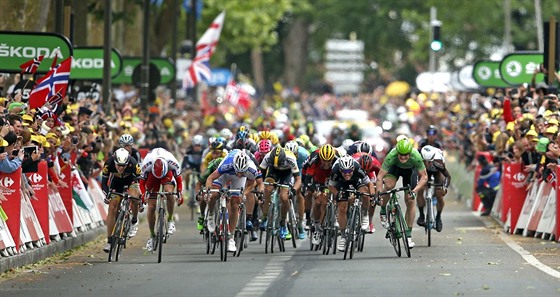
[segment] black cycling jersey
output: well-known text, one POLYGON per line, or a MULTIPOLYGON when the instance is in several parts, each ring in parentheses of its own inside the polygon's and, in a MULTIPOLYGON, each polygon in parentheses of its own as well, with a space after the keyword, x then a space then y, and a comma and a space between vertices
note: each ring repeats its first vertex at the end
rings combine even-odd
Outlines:
POLYGON ((200 169, 203 157, 203 151, 202 147, 199 151, 194 150, 193 146, 190 146, 187 150, 182 162, 182 172, 186 169, 192 169, 197 172, 200 172, 200 169))
POLYGON ((436 139, 433 143, 430 143, 427 138, 423 138, 419 143, 418 145, 418 149, 420 152, 422 148, 427 145, 430 145, 439 149, 442 149, 443 151, 443 146, 442 142, 436 139))
MULTIPOLYGON (((343 191, 347 189, 359 189, 360 187, 368 185, 371 182, 367 174, 360 166, 358 162, 354 160, 354 168, 352 176, 349 180, 344 179, 343 175, 341 171, 338 163, 334 165, 330 176, 328 184, 336 188, 340 191, 343 191)), ((342 192, 338 199, 339 201, 343 201, 347 200, 347 195, 344 195, 342 192)))
POLYGON ((128 163, 123 173, 118 173, 115 163, 114 158, 111 156, 105 163, 102 173, 102 190, 106 193, 111 190, 115 190, 117 192, 122 193, 125 186, 129 186, 140 178, 141 174, 141 170, 140 166, 134 158, 130 158, 128 163))

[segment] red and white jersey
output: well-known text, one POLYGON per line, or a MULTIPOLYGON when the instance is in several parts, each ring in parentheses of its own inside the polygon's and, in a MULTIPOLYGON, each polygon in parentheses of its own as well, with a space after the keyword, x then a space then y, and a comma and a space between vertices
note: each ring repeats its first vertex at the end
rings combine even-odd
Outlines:
POLYGON ((181 168, 179 163, 173 154, 165 149, 161 148, 155 148, 148 153, 143 160, 141 167, 142 171, 142 178, 146 178, 148 173, 151 173, 152 168, 154 161, 158 158, 162 158, 167 161, 168 165, 168 170, 172 172, 174 176, 178 176, 181 172, 181 168))

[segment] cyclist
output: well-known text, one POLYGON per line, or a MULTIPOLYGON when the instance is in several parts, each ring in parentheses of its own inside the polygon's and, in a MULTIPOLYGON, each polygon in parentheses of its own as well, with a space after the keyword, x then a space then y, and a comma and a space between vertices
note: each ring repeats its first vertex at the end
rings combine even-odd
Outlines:
MULTIPOLYGON (((172 153, 163 148, 155 148, 146 155, 141 167, 142 169, 142 176, 140 180, 140 189, 142 193, 142 202, 146 204, 146 198, 148 198, 148 211, 147 216, 150 232, 150 237, 146 244, 147 251, 152 251, 155 234, 154 228, 155 224, 155 215, 157 200, 157 196, 153 195, 148 196, 147 192, 157 192, 163 185, 163 191, 169 193, 176 192, 178 205, 179 207, 183 202, 182 192, 183 186, 183 182, 180 173, 180 167, 178 162, 172 153)), ((168 225, 167 232, 170 236, 175 233, 175 226, 173 217, 175 202, 172 195, 167 195, 167 216, 168 225)))
MULTIPOLYGON (((204 138, 201 134, 196 134, 192 139, 191 145, 187 149, 184 157, 181 164, 181 170, 186 190, 190 190, 191 184, 191 180, 190 182, 191 175, 196 176, 196 175, 200 176, 200 169, 202 161, 203 146, 204 142, 204 138)), ((196 207, 196 203, 194 197, 189 197, 189 207, 196 207)))
POLYGON ((346 153, 351 156, 355 154, 355 153, 362 152, 370 154, 373 157, 377 158, 377 156, 370 144, 364 141, 356 141, 349 146, 346 153))
MULTIPOLYGON (((230 197, 230 203, 228 203, 229 219, 229 232, 233 233, 237 224, 238 216, 238 212, 232 210, 237 210, 239 207, 241 195, 252 196, 251 190, 255 185, 255 181, 258 186, 262 188, 262 177, 256 166, 250 158, 244 151, 238 150, 232 150, 219 165, 217 169, 208 176, 206 183, 206 189, 220 189, 229 184, 230 190, 240 190, 244 187, 244 193, 238 193, 234 192, 230 197)), ((219 193, 215 192, 210 193, 206 192, 209 197, 209 201, 207 205, 210 214, 207 223, 207 227, 210 232, 214 232, 215 228, 215 223, 213 219, 213 213, 219 193)), ((237 249, 234 238, 230 237, 227 248, 229 252, 235 252, 237 249)))
MULTIPOLYGON (((428 176, 428 181, 432 175, 436 184, 443 184, 443 189, 439 186, 435 192, 435 194, 437 201, 436 227, 436 231, 441 232, 442 228, 441 214, 444 207, 444 201, 443 197, 446 195, 448 187, 451 181, 451 176, 446 168, 443 153, 440 149, 429 145, 427 145, 422 148, 421 153, 426 169, 428 176)), ((419 212, 419 216, 416 223, 420 226, 425 226, 425 217, 424 212, 425 200, 423 194, 425 189, 421 189, 419 193, 417 201, 419 212)))
POLYGON ((421 150, 424 146, 429 145, 430 145, 439 149, 443 149, 443 145, 438 139, 438 130, 436 126, 432 125, 431 125, 427 128, 426 133, 426 138, 423 138, 418 144, 418 150, 421 150))
MULTIPOLYGON (((331 193, 337 197, 337 214, 340 230, 346 230, 347 220, 347 216, 348 202, 353 203, 353 200, 349 200, 347 193, 342 192, 348 189, 356 189, 362 193, 369 193, 370 189, 371 181, 364 170, 360 167, 359 163, 350 156, 347 155, 340 158, 334 165, 329 178, 328 186, 331 193)), ((368 212, 369 204, 369 196, 362 196, 362 230, 366 230, 369 226, 368 212)), ((346 242, 346 236, 345 232, 341 232, 341 239, 338 244, 338 250, 343 252, 346 242)))
POLYGON ((207 203, 205 199, 198 193, 201 193, 201 189, 206 183, 207 178, 216 170, 223 159, 224 158, 220 157, 213 160, 209 163, 208 167, 204 173, 202 173, 200 177, 195 186, 195 193, 197 193, 197 200, 200 206, 201 215, 198 219, 197 224, 197 229, 202 232, 204 221, 204 215, 207 203))
POLYGON ((325 144, 318 149, 312 152, 309 157, 304 163, 302 167, 303 185, 306 189, 301 191, 305 193, 305 210, 307 221, 307 226, 311 226, 311 209, 313 206, 313 215, 314 231, 312 235, 312 243, 317 246, 320 242, 320 222, 324 217, 324 213, 326 209, 327 199, 326 193, 315 186, 319 185, 326 186, 327 178, 331 175, 333 163, 337 160, 338 156, 336 149, 329 144, 325 144), (316 196, 314 203, 311 199, 314 195, 316 191, 320 191, 316 196))
POLYGON ((210 151, 205 155, 201 165, 201 172, 204 172, 208 166, 209 162, 215 159, 220 157, 224 158, 227 154, 228 151, 225 148, 225 146, 223 142, 217 139, 210 144, 210 151))
MULTIPOLYGON (((108 253, 110 249, 110 237, 115 224, 118 209, 120 202, 120 197, 116 198, 109 193, 112 192, 122 193, 125 187, 128 187, 128 194, 132 197, 140 198, 140 193, 137 182, 141 172, 140 167, 134 158, 130 156, 129 152, 123 148, 119 148, 115 152, 105 163, 102 172, 102 189, 106 197, 104 202, 109 205, 107 218, 106 222, 107 226, 107 233, 108 239, 103 249, 104 251, 108 253)), ((133 216, 132 220, 136 220, 136 222, 132 222, 137 225, 138 218, 133 216)), ((137 205, 135 209, 139 209, 137 205)), ((132 203, 133 205, 138 203, 132 203)))
MULTIPOLYGON (((369 154, 362 152, 351 155, 360 165, 361 167, 366 173, 372 182, 369 185, 369 194, 375 194, 375 188, 374 184, 377 180, 377 175, 381 167, 381 163, 374 157, 369 154)), ((373 222, 373 216, 376 208, 376 204, 372 204, 368 209, 369 227, 367 231, 370 233, 375 233, 375 228, 373 222)))
MULTIPOLYGON (((397 143, 395 147, 388 153, 383 162, 377 178, 376 187, 376 191, 386 191, 394 188, 399 177, 403 177, 403 185, 410 185, 412 193, 407 193, 405 198, 406 206, 406 210, 405 219, 408 226, 407 234, 408 242, 412 249, 415 245, 411 236, 412 226, 415 215, 414 198, 417 194, 426 184, 428 179, 426 169, 420 152, 413 148, 412 142, 407 138, 402 137, 397 143), (411 177, 415 174, 415 169, 418 174, 419 178, 418 182, 411 177)), ((387 229, 386 207, 388 200, 384 195, 380 213, 382 225, 387 229)))
MULTIPOLYGON (((299 146, 299 145, 296 141, 292 140, 293 141, 289 141, 285 144, 285 148, 290 151, 296 156, 298 169, 300 169, 300 173, 299 174, 301 178, 301 170, 305 161, 309 156, 309 154, 305 148, 299 146)), ((305 205, 304 198, 301 192, 301 187, 296 190, 296 200, 298 220, 299 238, 301 240, 305 239, 305 234, 303 225, 303 221, 305 209, 305 205)))
MULTIPOLYGON (((277 147, 265 156, 259 167, 264 174, 264 180, 271 183, 275 182, 293 187, 297 191, 301 186, 301 178, 297 164, 297 160, 292 152, 280 147, 277 147), (292 185, 292 176, 295 182, 292 185)), ((283 239, 291 239, 291 235, 286 226, 286 219, 289 208, 289 188, 280 188, 278 191, 278 195, 280 199, 281 208, 280 233, 280 237, 283 239)), ((261 225, 261 229, 265 229, 267 225, 267 216, 272 193, 273 189, 273 185, 265 185, 264 190, 263 221, 261 225)))
POLYGON ((264 156, 270 152, 273 148, 274 147, 272 143, 272 141, 265 139, 259 141, 258 146, 258 150, 253 154, 259 165, 262 161, 264 157, 264 156))
MULTIPOLYGON (((124 148, 129 152, 130 156, 136 160, 137 164, 141 164, 142 160, 140 153, 137 149, 133 147, 134 143, 134 139, 132 135, 126 133, 121 135, 119 139, 119 144, 120 148, 124 148)), ((131 225, 128 236, 132 237, 136 235, 138 230, 138 225, 139 225, 137 217, 138 217, 139 207, 143 212, 143 205, 139 203, 131 203, 132 216, 131 225)))

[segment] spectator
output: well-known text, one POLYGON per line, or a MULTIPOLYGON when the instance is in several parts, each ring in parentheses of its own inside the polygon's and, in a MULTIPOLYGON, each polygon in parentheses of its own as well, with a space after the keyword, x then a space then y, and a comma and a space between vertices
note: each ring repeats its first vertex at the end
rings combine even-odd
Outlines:
POLYGON ((0 159, 0 172, 5 173, 12 173, 18 169, 21 165, 24 158, 24 151, 19 149, 19 148, 17 135, 13 132, 10 131, 4 138, 4 142, 2 142, 2 147, 4 148, 4 152, 2 152, 0 159), (14 148, 18 147, 17 149, 14 148))
POLYGON ((481 216, 488 216, 491 212, 497 192, 500 186, 500 174, 499 170, 491 164, 485 156, 479 155, 477 159, 479 163, 482 168, 480 174, 477 184, 476 190, 479 196, 484 207, 484 210, 481 214, 481 216))

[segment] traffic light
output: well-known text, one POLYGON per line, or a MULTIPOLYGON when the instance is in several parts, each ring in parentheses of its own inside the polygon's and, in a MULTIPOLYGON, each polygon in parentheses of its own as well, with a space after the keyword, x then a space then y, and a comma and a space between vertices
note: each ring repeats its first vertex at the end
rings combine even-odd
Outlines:
POLYGON ((440 32, 441 24, 439 23, 433 23, 432 26, 432 40, 430 44, 430 47, 434 52, 438 52, 443 48, 443 44, 440 38, 440 32))

